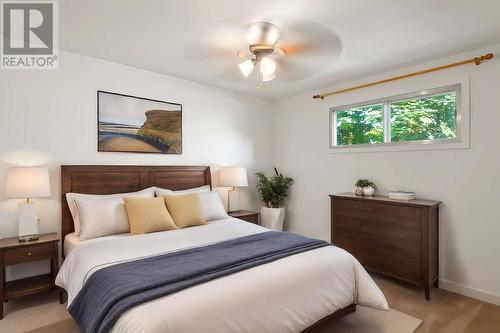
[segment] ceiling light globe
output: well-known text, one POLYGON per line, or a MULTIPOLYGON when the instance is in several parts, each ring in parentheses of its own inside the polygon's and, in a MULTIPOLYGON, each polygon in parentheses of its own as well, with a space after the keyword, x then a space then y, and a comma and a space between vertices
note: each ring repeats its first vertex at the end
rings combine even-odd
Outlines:
POLYGON ((276 70, 276 63, 271 59, 267 57, 263 57, 265 58, 262 58, 260 66, 260 71, 263 76, 269 76, 273 75, 276 70))
POLYGON ((246 77, 251 73, 254 67, 254 63, 252 60, 248 60, 239 64, 238 66, 243 75, 246 77))

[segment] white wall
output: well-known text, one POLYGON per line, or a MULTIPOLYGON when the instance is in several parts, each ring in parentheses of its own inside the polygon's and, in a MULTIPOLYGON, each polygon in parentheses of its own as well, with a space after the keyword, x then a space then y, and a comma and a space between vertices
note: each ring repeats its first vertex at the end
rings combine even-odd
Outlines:
MULTIPOLYGON (((0 204, 0 238, 17 235, 17 200, 6 200, 3 196, 6 168, 10 166, 27 165, 46 165, 50 167, 52 197, 47 199, 37 199, 41 221, 39 227, 40 233, 60 231, 60 164, 78 164, 219 165, 240 165, 248 168, 250 186, 241 193, 241 208, 254 209, 259 206, 253 174, 258 170, 271 171, 273 159, 273 104, 268 101, 238 93, 109 62, 65 52, 60 52, 60 70, 30 70, 12 71, 0 70, 0 204), (98 89, 179 103, 183 104, 183 155, 115 153, 100 153, 96 151, 97 136, 96 131, 96 93, 98 89)), ((32 273, 35 268, 16 267, 10 275, 17 277, 32 273)))
MULTIPOLYGON (((500 304, 500 216, 498 212, 500 181, 500 138, 499 134, 500 118, 500 58, 479 66, 469 65, 458 68, 329 97, 322 101, 311 99, 318 91, 310 92, 279 101, 276 105, 275 161, 277 166, 296 180, 288 204, 286 224, 289 229, 295 232, 328 240, 330 236, 330 215, 328 194, 351 191, 357 178, 364 177, 375 180, 382 195, 393 189, 414 190, 419 197, 443 201, 440 216, 440 275, 442 287, 500 304), (391 152, 349 153, 337 154, 328 153, 329 122, 328 113, 330 107, 358 102, 417 90, 422 87, 470 78, 470 149, 391 152)), ((500 57, 500 45, 490 48, 435 61, 367 78, 335 87, 326 88, 320 91, 325 92, 360 83, 461 60, 493 51, 500 57)))

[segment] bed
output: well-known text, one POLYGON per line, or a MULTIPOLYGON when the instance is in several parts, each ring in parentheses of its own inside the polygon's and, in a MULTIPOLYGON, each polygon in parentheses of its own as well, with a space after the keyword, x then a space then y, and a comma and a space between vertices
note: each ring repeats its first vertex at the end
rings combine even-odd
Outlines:
MULTIPOLYGON (((123 313, 112 327, 110 332, 315 332, 339 318, 355 311, 356 304, 387 310, 388 306, 383 294, 356 259, 342 249, 332 246, 324 246, 224 276, 138 305, 123 313)), ((67 291, 69 307, 92 275, 107 267, 144 258, 150 258, 166 253, 175 253, 191 248, 201 248, 206 245, 267 233, 267 229, 238 219, 228 218, 212 221, 206 225, 201 226, 134 236, 124 234, 109 236, 83 241, 72 235, 74 231, 73 222, 65 197, 65 193, 107 194, 131 192, 154 186, 176 190, 181 190, 211 184, 210 167, 168 166, 63 166, 61 171, 62 181, 62 233, 65 260, 59 272, 56 283, 67 291)))

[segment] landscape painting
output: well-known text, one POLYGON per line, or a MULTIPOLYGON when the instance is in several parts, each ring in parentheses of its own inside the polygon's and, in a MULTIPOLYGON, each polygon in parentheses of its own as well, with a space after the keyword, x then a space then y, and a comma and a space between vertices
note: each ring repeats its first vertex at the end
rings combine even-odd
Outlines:
POLYGON ((107 152, 128 152, 149 153, 182 154, 182 105, 178 104, 120 94, 102 91, 98 91, 98 151, 107 152))

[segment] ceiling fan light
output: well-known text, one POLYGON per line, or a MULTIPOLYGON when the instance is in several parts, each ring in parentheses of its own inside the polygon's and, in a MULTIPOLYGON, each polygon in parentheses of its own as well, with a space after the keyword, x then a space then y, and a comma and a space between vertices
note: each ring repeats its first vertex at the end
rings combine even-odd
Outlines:
POLYGON ((258 45, 256 44, 269 45, 274 46, 277 42, 279 38, 279 28, 272 23, 264 22, 256 22, 248 25, 247 36, 247 40, 250 45, 258 45))
POLYGON ((254 67, 254 63, 252 60, 248 60, 239 64, 238 66, 243 75, 246 77, 251 73, 254 67))
POLYGON ((276 70, 276 63, 271 59, 267 57, 263 57, 265 58, 262 58, 260 66, 260 71, 263 76, 269 76, 274 74, 276 70))
POLYGON ((263 82, 267 82, 272 80, 277 77, 276 76, 275 74, 274 74, 270 74, 272 75, 263 75, 262 80, 263 82))

